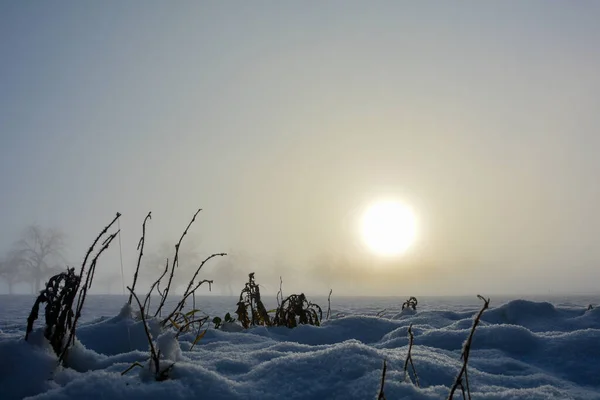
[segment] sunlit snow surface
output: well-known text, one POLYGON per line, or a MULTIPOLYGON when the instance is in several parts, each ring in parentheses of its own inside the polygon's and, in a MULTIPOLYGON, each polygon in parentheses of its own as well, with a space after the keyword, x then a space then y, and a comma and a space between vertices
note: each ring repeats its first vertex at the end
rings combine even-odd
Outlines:
MULTIPOLYGON (((69 356, 70 369, 56 368, 56 358, 40 331, 36 331, 28 343, 23 341, 26 318, 33 303, 32 296, 0 296, 0 399, 63 399, 72 398, 105 399, 373 399, 377 397, 383 359, 389 360, 385 391, 387 399, 445 399, 460 367, 461 348, 481 303, 477 298, 421 298, 416 313, 400 313, 402 298, 332 298, 332 318, 320 327, 302 326, 295 329, 260 327, 241 332, 227 332, 211 329, 191 352, 192 333, 181 337, 178 346, 170 333, 161 333, 154 322, 151 327, 167 363, 175 362, 170 381, 154 382, 147 370, 148 346, 142 325, 131 318, 127 309, 122 309, 126 298, 118 296, 89 296, 77 335, 79 341, 69 356), (412 322, 414 334, 413 358, 422 388, 403 381, 403 366, 407 351, 407 328, 412 322), (136 368, 124 376, 120 373, 136 361, 141 362, 146 368, 136 368), (382 318, 375 315, 386 308, 382 318)), ((587 311, 587 304, 600 305, 599 297, 550 297, 529 300, 493 299, 475 334, 469 365, 469 378, 473 399, 600 399, 600 307, 587 311)), ((236 299, 229 297, 202 297, 196 305, 212 316, 234 311, 236 299)), ((326 310, 327 300, 316 299, 326 310)), ((41 309, 38 327, 42 327, 43 313, 41 309)))

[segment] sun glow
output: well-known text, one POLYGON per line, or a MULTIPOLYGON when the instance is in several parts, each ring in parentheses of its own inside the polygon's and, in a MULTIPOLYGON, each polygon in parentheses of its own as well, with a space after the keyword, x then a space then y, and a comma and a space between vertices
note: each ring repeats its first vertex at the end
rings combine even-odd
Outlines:
POLYGON ((369 206, 363 214, 361 222, 361 233, 364 242, 370 250, 379 255, 384 256, 393 256, 403 254, 414 243, 416 235, 416 219, 412 210, 404 204, 394 201, 380 201, 369 206))

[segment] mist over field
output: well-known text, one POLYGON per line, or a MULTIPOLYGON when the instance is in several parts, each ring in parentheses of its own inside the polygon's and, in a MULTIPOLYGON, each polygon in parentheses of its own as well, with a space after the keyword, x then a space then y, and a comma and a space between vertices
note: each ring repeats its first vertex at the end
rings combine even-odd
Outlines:
MULTIPOLYGON (((358 295, 512 293, 585 293, 598 291, 600 252, 598 160, 599 95, 598 4, 473 3, 460 7, 446 3, 332 2, 325 4, 230 4, 199 2, 138 4, 61 2, 25 6, 15 3, 0 4, 0 188, 0 260, 5 260, 29 225, 64 232, 63 258, 55 264, 79 266, 89 245, 116 212, 122 212, 120 245, 115 241, 100 262, 95 293, 122 293, 121 253, 126 284, 134 272, 142 221, 149 211, 145 264, 164 262, 197 208, 203 208, 182 248, 201 257, 223 251, 231 256, 208 264, 202 276, 215 279, 215 293, 238 293, 249 272, 256 272, 267 292, 276 293, 281 275, 287 289, 326 294, 331 287, 337 294, 358 295), (417 222, 414 244, 398 257, 382 257, 365 247, 358 222, 367 207, 380 199, 394 199, 413 208, 417 222)), ((157 265, 144 265, 143 283, 149 285, 157 265)), ((16 292, 32 292, 30 283, 16 283, 16 292)))
POLYGON ((245 2, 128 0, 29 2, 0 0, 0 396, 2 400, 133 399, 446 400, 600 400, 600 178, 600 112, 600 2, 496 1, 384 1, 245 2))

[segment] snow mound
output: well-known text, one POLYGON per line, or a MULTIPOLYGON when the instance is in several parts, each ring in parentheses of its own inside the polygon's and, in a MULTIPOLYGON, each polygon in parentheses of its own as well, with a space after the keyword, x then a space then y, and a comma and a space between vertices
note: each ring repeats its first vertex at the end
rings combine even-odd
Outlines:
MULTIPOLYGON (((142 323, 133 318, 131 309, 124 307, 117 316, 88 323, 78 328, 76 343, 69 353, 69 368, 57 367, 57 358, 39 330, 35 331, 30 342, 14 336, 0 335, 0 384, 2 400, 20 399, 28 396, 32 399, 102 398, 121 399, 190 399, 194 398, 227 399, 375 399, 378 391, 383 360, 388 362, 385 390, 387 399, 444 399, 462 364, 460 358, 463 344, 469 334, 475 312, 429 310, 405 313, 393 319, 361 315, 351 315, 323 322, 322 326, 301 326, 294 328, 210 329, 191 351, 196 334, 189 332, 176 339, 174 331, 161 331, 156 319, 149 322, 156 346, 161 354, 161 368, 174 364, 167 381, 155 382, 150 368, 148 343, 142 323), (408 349, 407 329, 412 323, 414 336, 412 355, 421 385, 419 389, 405 379, 403 367, 408 349), (142 364, 124 375, 120 374, 136 362, 142 364)), ((558 307, 549 303, 518 300, 487 310, 475 334, 469 364, 469 378, 474 399, 600 399, 600 311, 558 307)))

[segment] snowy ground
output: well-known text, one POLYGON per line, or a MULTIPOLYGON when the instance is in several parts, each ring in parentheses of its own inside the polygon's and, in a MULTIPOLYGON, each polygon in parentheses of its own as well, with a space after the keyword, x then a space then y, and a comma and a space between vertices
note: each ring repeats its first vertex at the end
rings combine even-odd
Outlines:
MULTIPOLYGON (((216 399, 375 399, 378 391, 383 359, 389 360, 385 391, 387 399, 445 399, 461 365, 460 352, 480 304, 476 298, 421 298, 416 313, 400 313, 401 298, 332 298, 333 318, 320 327, 302 326, 295 329, 260 327, 241 332, 227 332, 211 329, 190 352, 193 335, 181 336, 178 345, 169 333, 162 333, 152 324, 165 360, 175 362, 170 381, 156 382, 148 377, 148 369, 135 368, 123 377, 120 373, 136 361, 146 365, 148 346, 141 323, 132 319, 127 310, 119 311, 125 300, 117 296, 91 296, 84 309, 84 322, 77 331, 79 342, 70 355, 71 369, 56 368, 56 358, 38 330, 29 343, 23 341, 25 320, 33 301, 31 296, 0 296, 0 398, 6 400, 32 397, 38 399, 64 399, 68 398, 115 399, 205 398, 216 399), (422 388, 403 381, 403 366, 407 351, 407 328, 412 322, 414 334, 413 358, 422 388), (384 309, 388 309, 381 318, 374 315, 384 309)), ((469 365, 469 378, 474 399, 600 399, 600 307, 587 311, 587 304, 599 305, 600 298, 569 297, 545 302, 538 299, 523 300, 493 299, 475 334, 469 365)), ((204 297, 197 303, 212 316, 234 310, 236 298, 204 297)), ((326 308, 326 299, 317 299, 326 308)))

